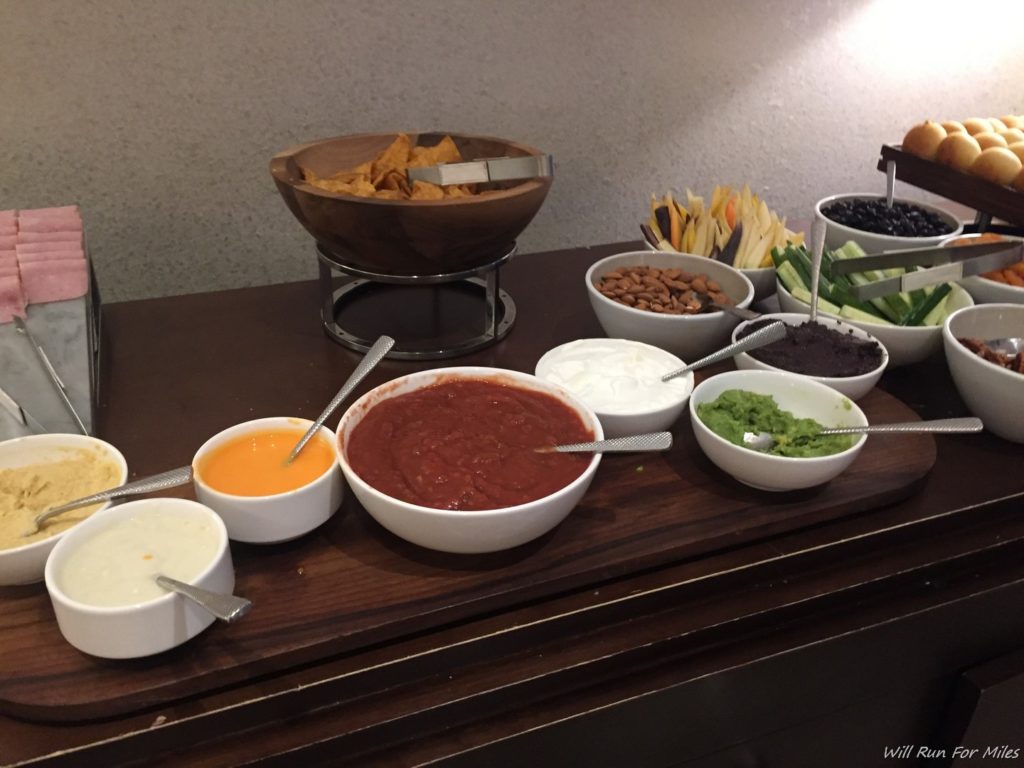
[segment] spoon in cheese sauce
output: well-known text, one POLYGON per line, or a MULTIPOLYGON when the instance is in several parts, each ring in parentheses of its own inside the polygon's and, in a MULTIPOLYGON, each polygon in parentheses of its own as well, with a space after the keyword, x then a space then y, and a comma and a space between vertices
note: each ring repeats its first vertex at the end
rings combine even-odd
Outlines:
POLYGON ((248 613, 252 606, 251 601, 234 595, 212 592, 178 580, 162 575, 157 575, 155 579, 158 585, 170 591, 174 591, 195 603, 211 613, 217 618, 228 623, 232 623, 248 613))

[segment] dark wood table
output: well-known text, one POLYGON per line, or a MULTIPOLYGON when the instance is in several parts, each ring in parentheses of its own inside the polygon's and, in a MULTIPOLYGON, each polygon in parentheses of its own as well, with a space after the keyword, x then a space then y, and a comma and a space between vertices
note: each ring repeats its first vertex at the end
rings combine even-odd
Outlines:
MULTIPOLYGON (((718 539, 709 551, 606 576, 434 624, 283 669, 268 666, 221 688, 104 717, 60 723, 0 716, 0 763, 43 765, 447 765, 728 766, 887 765, 884 748, 946 749, 968 737, 1024 749, 1021 651, 1024 641, 1024 447, 984 434, 937 439, 934 468, 901 500, 840 517, 808 515, 796 526, 749 539, 718 539)), ((320 327, 317 283, 299 283, 106 305, 98 434, 118 445, 136 476, 187 463, 204 438, 228 425, 263 415, 315 416, 360 358, 327 339, 320 327)), ((582 278, 589 263, 625 248, 623 244, 517 256, 501 278, 519 307, 515 327, 505 340, 482 352, 442 364, 490 365, 530 371, 544 350, 570 339, 603 335, 585 299, 582 278)), ((940 355, 923 364, 886 373, 880 386, 925 419, 966 414, 940 355)), ((359 391, 413 370, 439 364, 384 361, 359 391)), ((404 323, 399 300, 391 310, 354 308, 356 324, 404 323)), ((433 317, 448 321, 464 309, 458 301, 433 306, 433 317)))

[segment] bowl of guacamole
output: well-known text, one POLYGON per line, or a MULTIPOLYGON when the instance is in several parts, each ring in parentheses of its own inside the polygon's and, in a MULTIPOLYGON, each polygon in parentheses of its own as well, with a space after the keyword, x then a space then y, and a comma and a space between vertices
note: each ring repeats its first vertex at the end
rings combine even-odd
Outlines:
POLYGON ((738 370, 719 374, 705 380, 695 388, 689 404, 691 421, 698 444, 711 461, 738 481, 762 490, 785 491, 817 486, 832 480, 853 462, 867 439, 866 435, 819 435, 820 430, 826 427, 867 425, 867 419, 859 407, 843 394, 812 379, 778 371, 738 370), (743 444, 743 432, 770 432, 776 440, 775 446, 768 452, 755 451, 743 444))

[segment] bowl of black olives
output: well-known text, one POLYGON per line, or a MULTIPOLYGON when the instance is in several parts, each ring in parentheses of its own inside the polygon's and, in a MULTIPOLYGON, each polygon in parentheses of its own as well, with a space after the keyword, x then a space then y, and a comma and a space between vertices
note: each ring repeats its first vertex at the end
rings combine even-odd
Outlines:
POLYGON ((869 254, 885 251, 926 247, 937 245, 945 239, 961 233, 964 226, 948 211, 917 201, 895 198, 891 207, 887 205, 885 197, 868 193, 854 193, 828 196, 816 204, 815 215, 826 222, 826 247, 834 249, 851 240, 855 241, 869 254))

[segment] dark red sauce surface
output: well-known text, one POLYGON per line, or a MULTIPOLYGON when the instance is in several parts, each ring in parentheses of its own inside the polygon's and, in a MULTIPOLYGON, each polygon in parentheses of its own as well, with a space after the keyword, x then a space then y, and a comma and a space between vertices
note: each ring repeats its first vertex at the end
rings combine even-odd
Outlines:
POLYGON ((553 396, 487 380, 455 379, 391 398, 374 405, 350 434, 345 452, 352 469, 369 485, 390 496, 418 505, 451 510, 486 510, 515 505, 542 498, 566 486, 582 474, 592 459, 592 454, 536 453, 535 447, 593 440, 593 434, 574 411, 553 396))

